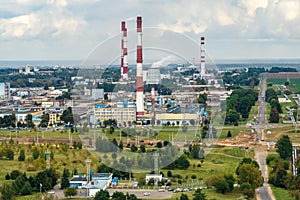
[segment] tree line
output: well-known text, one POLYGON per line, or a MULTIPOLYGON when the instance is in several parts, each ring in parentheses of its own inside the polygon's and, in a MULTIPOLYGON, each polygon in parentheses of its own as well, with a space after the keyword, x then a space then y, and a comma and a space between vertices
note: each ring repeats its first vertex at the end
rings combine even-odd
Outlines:
POLYGON ((278 123, 280 118, 279 117, 279 113, 281 113, 283 112, 280 104, 278 100, 278 95, 274 89, 272 88, 268 88, 265 93, 265 100, 271 105, 270 118, 269 118, 271 123, 278 123))

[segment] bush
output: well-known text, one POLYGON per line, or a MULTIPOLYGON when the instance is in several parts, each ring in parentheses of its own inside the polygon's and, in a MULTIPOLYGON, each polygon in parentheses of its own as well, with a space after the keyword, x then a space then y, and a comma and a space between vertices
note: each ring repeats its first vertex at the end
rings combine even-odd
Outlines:
POLYGON ((66 188, 64 191, 64 196, 66 197, 70 197, 78 195, 77 194, 77 189, 72 187, 68 187, 70 188, 66 188))
POLYGON ((267 165, 268 165, 273 161, 279 158, 278 155, 272 154, 271 154, 267 156, 266 161, 267 165))

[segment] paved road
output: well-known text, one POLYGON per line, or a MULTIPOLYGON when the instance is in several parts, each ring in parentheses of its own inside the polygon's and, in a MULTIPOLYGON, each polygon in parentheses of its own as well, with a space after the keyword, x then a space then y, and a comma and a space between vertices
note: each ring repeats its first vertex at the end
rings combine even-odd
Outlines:
POLYGON ((267 121, 265 116, 266 114, 266 104, 265 100, 266 84, 267 76, 264 72, 264 74, 262 74, 262 78, 261 83, 260 92, 258 100, 259 101, 258 116, 257 120, 258 122, 258 126, 255 127, 257 132, 257 138, 260 140, 264 140, 264 137, 263 133, 261 129, 265 126, 267 125, 267 121))
POLYGON ((123 189, 125 190, 119 189, 108 189, 108 190, 111 196, 115 191, 117 191, 122 192, 126 194, 128 192, 130 194, 135 194, 138 198, 145 199, 167 199, 171 198, 174 193, 172 192, 167 191, 163 192, 159 192, 156 190, 141 190, 143 189, 135 190, 131 189, 129 190, 123 189), (144 196, 145 191, 146 192, 148 192, 151 194, 148 196, 144 196))
MULTIPOLYGON (((263 130, 265 126, 266 127, 267 123, 266 116, 266 105, 265 98, 266 84, 267 76, 264 72, 264 74, 262 74, 261 87, 260 93, 258 101, 259 101, 258 116, 258 126, 255 127, 257 132, 257 139, 261 141, 262 140, 264 140, 264 134, 263 130)), ((270 188, 268 184, 268 172, 266 162, 266 157, 267 153, 264 149, 264 151, 260 151, 256 150, 256 158, 260 167, 260 169, 264 178, 264 182, 263 186, 258 189, 257 199, 266 200, 273 200, 274 198, 271 192, 270 188)))
POLYGON ((271 190, 269 185, 268 184, 268 172, 266 162, 266 152, 264 151, 257 151, 256 153, 256 157, 260 167, 261 173, 262 171, 262 175, 264 178, 264 183, 262 187, 258 188, 258 195, 257 199, 266 200, 275 200, 275 198, 271 194, 271 190))

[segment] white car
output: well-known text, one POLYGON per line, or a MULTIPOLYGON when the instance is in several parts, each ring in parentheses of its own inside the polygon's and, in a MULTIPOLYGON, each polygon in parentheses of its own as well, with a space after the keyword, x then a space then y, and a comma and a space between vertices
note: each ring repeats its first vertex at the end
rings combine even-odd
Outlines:
POLYGON ((150 196, 150 192, 144 192, 144 196, 150 196))

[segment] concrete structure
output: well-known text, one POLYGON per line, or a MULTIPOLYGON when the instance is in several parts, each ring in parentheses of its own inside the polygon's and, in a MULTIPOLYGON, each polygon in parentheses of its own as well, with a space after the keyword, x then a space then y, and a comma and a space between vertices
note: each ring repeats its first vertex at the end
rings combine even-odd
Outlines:
POLYGON ((206 73, 205 64, 205 53, 204 42, 205 38, 203 37, 201 37, 201 45, 200 52, 201 50, 200 55, 201 53, 200 57, 201 55, 200 70, 200 74, 201 78, 204 78, 206 73))
POLYGON ((136 104, 137 114, 136 112, 137 117, 137 121, 142 119, 144 116, 144 107, 143 80, 143 75, 142 77, 143 70, 143 66, 142 43, 142 17, 138 16, 137 19, 137 59, 136 78, 136 104))
POLYGON ((135 104, 128 102, 130 103, 126 105, 128 106, 120 105, 122 104, 111 106, 113 107, 108 107, 104 105, 97 105, 95 106, 94 117, 94 122, 98 124, 101 123, 102 125, 105 120, 114 119, 116 120, 118 124, 122 124, 122 126, 125 122, 126 124, 136 121, 136 109, 134 105, 135 104))
POLYGON ((10 98, 10 82, 6 82, 4 83, 0 83, 0 98, 2 99, 9 100, 10 98))

